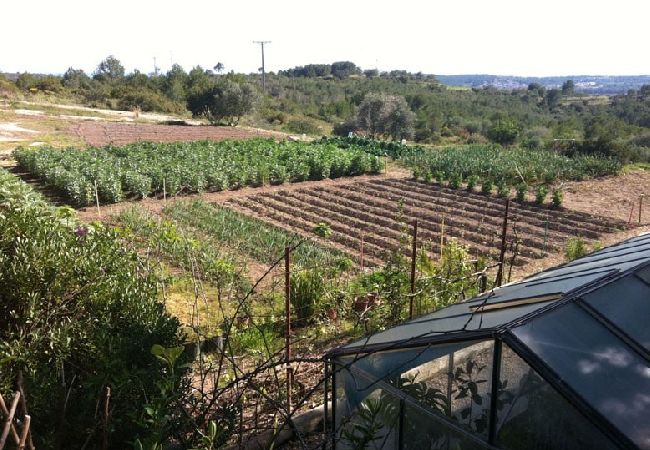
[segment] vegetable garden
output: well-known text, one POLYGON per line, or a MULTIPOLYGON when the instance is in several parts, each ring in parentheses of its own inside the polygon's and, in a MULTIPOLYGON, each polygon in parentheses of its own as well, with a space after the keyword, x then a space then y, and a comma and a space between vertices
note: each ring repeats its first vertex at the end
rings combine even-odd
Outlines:
POLYGON ((276 142, 269 140, 249 140, 244 141, 157 143, 144 142, 120 147, 91 148, 84 150, 45 148, 16 150, 14 154, 21 168, 42 180, 75 204, 81 206, 93 204, 97 199, 103 203, 116 203, 128 197, 143 198, 152 195, 168 195, 235 189, 247 186, 258 186, 375 173, 379 173, 381 166, 380 159, 365 152, 360 148, 352 147, 344 150, 326 143, 276 142))

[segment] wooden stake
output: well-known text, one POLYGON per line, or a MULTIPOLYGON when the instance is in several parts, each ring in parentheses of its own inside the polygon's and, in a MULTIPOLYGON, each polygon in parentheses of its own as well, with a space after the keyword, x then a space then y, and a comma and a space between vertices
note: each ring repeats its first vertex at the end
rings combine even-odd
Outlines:
MULTIPOLYGON (((7 408, 3 398, 1 394, 0 395, 0 412, 1 412, 7 417, 9 417, 9 411, 7 408)), ((9 421, 10 425, 10 430, 14 439, 14 441, 18 441, 19 437, 16 431, 14 426, 9 421)), ((4 447, 0 446, 0 450, 4 447)))
POLYGON ((30 428, 31 420, 31 416, 29 415, 25 415, 24 417, 22 433, 21 434, 20 439, 18 443, 18 450, 23 450, 25 447, 30 428))
POLYGON ((0 449, 3 449, 10 431, 12 428, 14 416, 19 402, 20 396, 20 392, 15 392, 14 398, 10 409, 8 412, 4 426, 2 432, 0 436, 0 449))
POLYGON ((639 206, 638 219, 638 223, 641 224, 642 218, 642 213, 643 201, 644 195, 642 194, 639 198, 639 206))
POLYGON ((285 361, 287 365, 286 371, 287 407, 287 412, 290 412, 291 408, 291 388, 293 375, 293 371, 291 367, 289 367, 291 357, 290 336, 291 331, 290 312, 290 252, 290 248, 285 246, 285 361))
POLYGON ((166 182, 164 176, 163 179, 163 197, 165 203, 167 198, 166 193, 166 182))
POLYGON ((104 411, 103 435, 102 444, 102 450, 108 450, 108 439, 109 429, 108 431, 109 423, 109 406, 111 394, 111 388, 108 386, 106 386, 105 396, 104 411))
POLYGON ((413 315, 413 311, 415 290, 416 265, 417 249, 417 238, 418 222, 416 218, 413 222, 412 249, 411 262, 411 269, 410 284, 411 294, 409 304, 409 319, 412 319, 413 315))
POLYGON ((501 250, 499 260, 499 265, 495 283, 496 286, 501 286, 502 284, 504 269, 505 257, 506 249, 506 245, 508 218, 510 200, 509 197, 506 201, 505 211, 502 230, 501 243, 501 250))
POLYGON ((360 267, 362 273, 364 270, 364 236, 363 232, 361 232, 360 243, 360 267))
POLYGON ((632 202, 632 207, 630 213, 628 221, 628 224, 631 224, 631 222, 635 208, 635 204, 633 203, 632 202))
POLYGON ((94 184, 95 196, 97 212, 99 217, 101 218, 100 203, 99 204, 98 191, 97 182, 95 179, 94 184))
POLYGON ((441 260, 443 256, 444 242, 445 215, 443 214, 441 222, 441 228, 440 247, 440 258, 441 260))

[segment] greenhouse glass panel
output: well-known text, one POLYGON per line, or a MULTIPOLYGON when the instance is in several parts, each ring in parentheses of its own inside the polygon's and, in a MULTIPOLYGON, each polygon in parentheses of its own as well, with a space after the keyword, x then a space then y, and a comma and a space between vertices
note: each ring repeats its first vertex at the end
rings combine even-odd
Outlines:
POLYGON ((497 412, 497 443, 499 447, 510 450, 613 450, 618 448, 571 405, 522 359, 504 344, 502 351, 500 386, 498 393, 499 398, 497 412))
POLYGON ((650 328, 649 324, 650 314, 650 286, 634 276, 628 276, 583 296, 583 300, 598 311, 607 319, 650 352, 650 328))
POLYGON ((404 450, 482 450, 488 447, 475 440, 448 427, 433 418, 429 414, 407 404, 404 409, 403 437, 402 441, 404 450))
POLYGON ((362 448, 370 450, 390 450, 398 448, 399 400, 362 376, 339 366, 335 365, 336 426, 335 437, 337 449, 351 449, 362 448))
POLYGON ((610 331, 575 304, 567 304, 513 330, 514 334, 534 353, 540 358, 574 391, 640 448, 644 450, 650 450, 650 366, 648 362, 632 350, 610 331))

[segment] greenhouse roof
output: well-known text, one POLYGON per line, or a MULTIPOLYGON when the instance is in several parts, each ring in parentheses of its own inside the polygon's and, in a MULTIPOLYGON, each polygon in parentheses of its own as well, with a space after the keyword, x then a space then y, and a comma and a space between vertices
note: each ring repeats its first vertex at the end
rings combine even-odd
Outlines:
MULTIPOLYGON (((354 353, 415 346, 430 342, 472 339, 517 326, 539 317, 546 311, 557 307, 579 297, 585 293, 614 282, 612 289, 620 289, 620 283, 614 283, 618 278, 636 269, 642 269, 625 285, 642 283, 644 287, 650 289, 647 284, 650 280, 650 267, 643 269, 650 261, 650 234, 645 234, 606 248, 574 261, 537 274, 519 282, 501 286, 472 299, 446 307, 433 313, 425 315, 333 350, 330 355, 354 353)), ((607 314, 618 307, 616 303, 608 302, 607 314)))

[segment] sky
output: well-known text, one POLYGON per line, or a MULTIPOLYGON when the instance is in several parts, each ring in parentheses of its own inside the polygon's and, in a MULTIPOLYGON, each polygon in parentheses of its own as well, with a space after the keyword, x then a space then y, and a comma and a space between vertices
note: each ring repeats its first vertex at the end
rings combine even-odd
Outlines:
POLYGON ((220 62, 230 71, 250 73, 261 67, 261 50, 257 40, 272 41, 265 46, 266 71, 275 71, 300 65, 349 60, 366 69, 392 70, 397 69, 434 74, 484 74, 529 76, 570 75, 633 75, 650 74, 647 19, 650 8, 649 0, 541 0, 430 0, 426 1, 306 0, 173 1, 127 0, 94 1, 90 0, 1 0, 0 9, 0 72, 63 73, 69 66, 92 73, 100 61, 110 54, 116 56, 130 73, 134 68, 146 73, 154 71, 154 59, 164 73, 174 62, 189 70, 198 64, 207 69, 220 62))

